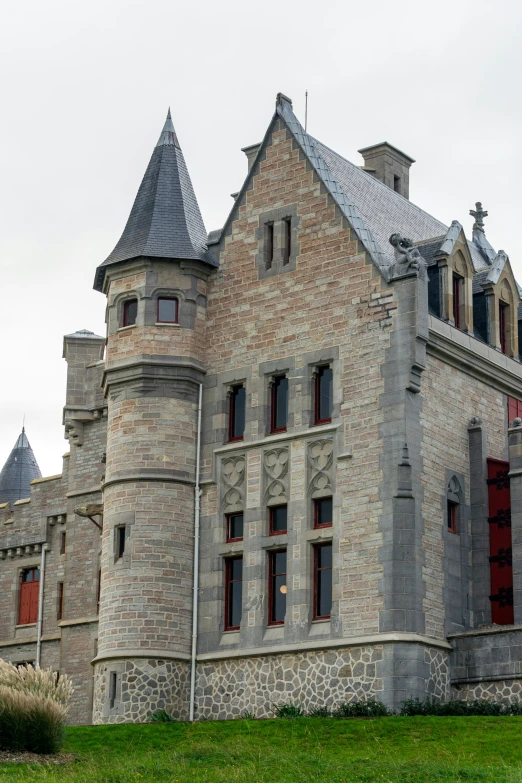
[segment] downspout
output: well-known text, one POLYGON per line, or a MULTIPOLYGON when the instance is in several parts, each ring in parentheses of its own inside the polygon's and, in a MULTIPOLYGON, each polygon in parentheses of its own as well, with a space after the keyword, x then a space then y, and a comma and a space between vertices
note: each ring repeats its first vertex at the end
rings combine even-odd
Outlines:
POLYGON ((40 667, 41 653, 42 625, 43 619, 43 596, 45 576, 46 553, 48 548, 47 542, 42 547, 41 555, 39 587, 38 606, 37 631, 36 656, 36 662, 35 660, 36 667, 40 667))
POLYGON ((192 635, 191 666, 189 721, 194 722, 195 681, 196 671, 197 635, 198 623, 198 599, 199 577, 199 550, 200 528, 200 501, 201 497, 200 480, 200 460, 201 438, 202 400, 202 392, 203 386, 199 383, 199 391, 197 415, 197 435, 196 458, 195 491, 194 539, 194 569, 193 592, 193 612, 192 635))

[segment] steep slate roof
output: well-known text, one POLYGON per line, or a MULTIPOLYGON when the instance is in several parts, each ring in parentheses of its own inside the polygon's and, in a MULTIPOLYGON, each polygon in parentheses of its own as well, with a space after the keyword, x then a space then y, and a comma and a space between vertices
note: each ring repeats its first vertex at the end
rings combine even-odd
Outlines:
POLYGON ((172 121, 169 109, 166 121, 146 171, 121 238, 112 252, 97 270, 94 288, 102 291, 106 266, 142 256, 170 259, 199 260, 214 265, 206 250, 207 235, 186 165, 172 121))
POLYGON ((42 476, 33 452, 23 428, 0 474, 0 502, 8 502, 13 503, 18 500, 30 497, 30 482, 42 476))
MULTIPOLYGON (((440 238, 441 245, 449 231, 448 226, 430 215, 359 167, 348 161, 306 132, 294 114, 290 100, 279 93, 276 104, 276 112, 251 169, 252 173, 257 159, 262 154, 274 120, 280 118, 288 128, 343 214, 384 276, 394 260, 394 251, 388 240, 391 234, 397 232, 417 243, 440 238)), ((467 242, 476 271, 488 267, 488 262, 472 242, 467 242)), ((219 243, 235 212, 234 206, 222 231, 211 233, 208 238, 209 245, 219 243)), ((252 175, 250 172, 237 198, 236 205, 238 205, 252 175)))

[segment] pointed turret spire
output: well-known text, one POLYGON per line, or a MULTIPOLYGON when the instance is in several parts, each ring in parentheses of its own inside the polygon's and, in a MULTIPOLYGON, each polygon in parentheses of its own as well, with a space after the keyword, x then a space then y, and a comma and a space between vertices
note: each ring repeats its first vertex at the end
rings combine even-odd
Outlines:
POLYGON ((0 503, 5 502, 15 503, 19 499, 30 497, 30 484, 34 479, 41 478, 41 473, 23 426, 21 432, 0 474, 0 503))
POLYGON ((165 123, 141 184, 124 231, 114 250, 97 270, 94 287, 101 292, 107 266, 120 262, 140 257, 150 257, 185 260, 199 260, 214 266, 215 264, 207 253, 207 234, 185 162, 174 127, 169 109, 165 123))

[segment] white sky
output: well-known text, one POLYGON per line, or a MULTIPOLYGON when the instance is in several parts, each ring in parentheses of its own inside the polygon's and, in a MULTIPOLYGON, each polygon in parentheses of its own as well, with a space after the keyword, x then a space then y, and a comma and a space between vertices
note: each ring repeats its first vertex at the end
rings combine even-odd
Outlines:
POLYGON ((309 91, 309 131, 350 160, 362 164, 357 148, 387 140, 416 159, 411 171, 410 199, 448 224, 458 218, 471 238, 469 210, 478 199, 490 213, 485 229, 492 246, 507 251, 518 278, 522 282, 522 238, 518 197, 522 176, 522 118, 520 92, 522 3, 517 0, 437 0, 393 0, 300 2, 231 0, 190 2, 155 0, 90 0, 81 4, 65 0, 4 0, 0 7, 0 333, 1 337, 0 468, 14 444, 25 412, 27 433, 44 476, 61 472, 61 456, 68 448, 60 421, 66 384, 61 335, 85 328, 104 335, 104 296, 92 290, 95 268, 110 252, 120 236, 169 106, 208 231, 221 226, 246 173, 246 159, 239 148, 260 141, 272 116, 277 91, 292 97, 297 115, 304 121, 304 92, 309 91))

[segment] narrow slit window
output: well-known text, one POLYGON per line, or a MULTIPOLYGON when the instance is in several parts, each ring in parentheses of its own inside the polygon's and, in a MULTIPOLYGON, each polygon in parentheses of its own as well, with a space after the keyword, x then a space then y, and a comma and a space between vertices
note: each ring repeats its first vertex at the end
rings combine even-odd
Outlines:
POLYGON ((117 672, 110 672, 109 693, 109 708, 113 709, 115 705, 117 688, 117 672))
POLYGON ((274 625, 283 624, 285 619, 286 607, 287 579, 286 580, 287 564, 287 554, 286 550, 269 553, 269 608, 268 625, 274 625))
POLYGON ((271 269, 273 261, 274 255, 274 223, 266 223, 265 226, 265 247, 266 265, 266 269, 271 269))
POLYGON ((333 501, 332 497, 314 499, 314 527, 317 528, 331 527, 333 518, 333 501))
POLYGON ((242 440, 244 435, 245 423, 246 391, 243 385, 232 387, 229 400, 229 441, 242 440))
POLYGON ((126 526, 117 526, 116 529, 116 548, 116 560, 120 559, 124 556, 126 545, 126 526))
POLYGON ((461 329, 462 318, 463 290, 464 279, 458 275, 453 274, 453 319, 455 327, 461 329))
POLYGON ((283 220, 284 238, 284 255, 283 262, 285 265, 289 263, 292 250, 291 242, 292 236, 292 229, 291 218, 286 218, 283 220))
POLYGON ((330 619, 332 602, 332 544, 321 544, 314 547, 314 619, 330 619))
POLYGON ((227 542, 239 541, 243 539, 244 521, 243 512, 239 513, 226 515, 227 542))
POLYGON ((507 342, 507 330, 509 307, 506 303, 500 302, 499 305, 499 327, 500 347, 502 352, 506 354, 507 342))
POLYGON ((59 581, 58 585, 57 608, 57 620, 59 621, 63 619, 64 595, 64 583, 59 581))
POLYGON ((286 533, 288 528, 287 521, 287 505, 281 505, 279 506, 273 506, 269 508, 269 529, 270 535, 280 535, 286 533))
POLYGON ((99 613, 100 606, 101 588, 101 569, 98 570, 97 587, 97 613, 99 613))
POLYGON ((283 432, 287 430, 288 408, 288 380, 285 375, 274 378, 271 388, 271 433, 283 432))
POLYGON ((123 317, 122 326, 125 327, 130 326, 136 324, 138 304, 137 299, 130 299, 125 301, 123 307, 123 317))
POLYGON ((331 366, 322 366, 317 369, 315 377, 315 423, 318 424, 330 422, 332 417, 333 397, 333 374, 331 366))
POLYGON ((458 505, 455 501, 448 500, 447 505, 447 525, 449 532, 453 533, 457 533, 457 517, 458 505))
POLYGON ((66 553, 66 532, 62 532, 60 538, 60 554, 63 555, 66 553))
POLYGON ((241 624, 242 606, 242 581, 243 557, 227 558, 225 564, 225 631, 238 630, 241 624))
POLYGON ((394 191, 398 193, 401 193, 401 179, 398 175, 394 175, 394 191))
POLYGON ((162 297, 157 299, 157 323, 178 323, 178 300, 175 298, 162 297))

